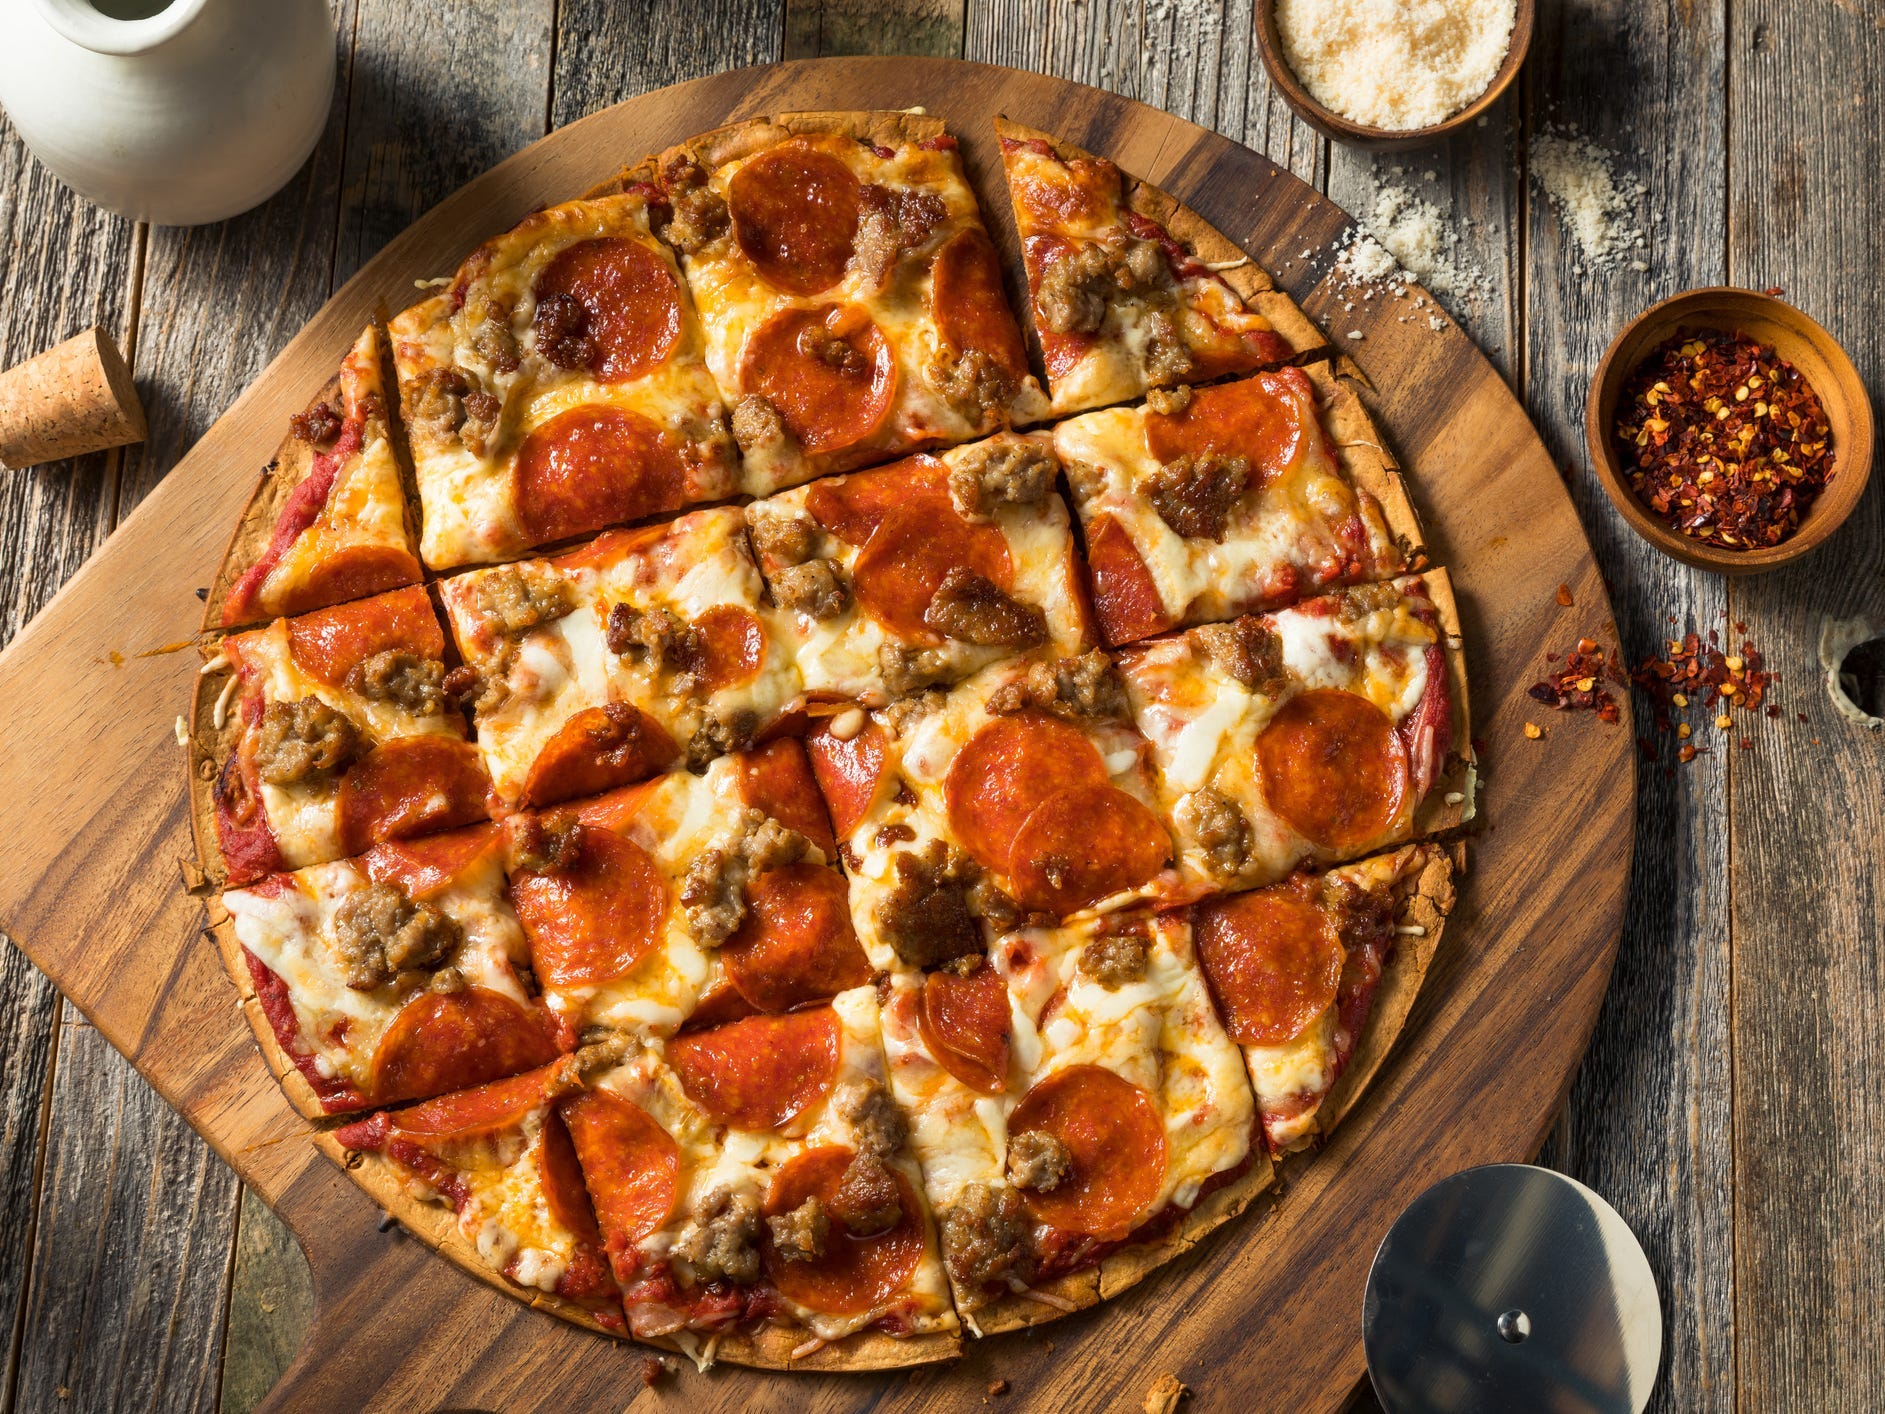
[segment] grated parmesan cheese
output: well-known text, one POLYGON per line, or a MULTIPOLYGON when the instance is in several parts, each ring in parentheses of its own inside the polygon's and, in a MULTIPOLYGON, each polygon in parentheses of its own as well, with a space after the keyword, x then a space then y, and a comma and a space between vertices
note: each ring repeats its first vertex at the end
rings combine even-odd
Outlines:
POLYGON ((1275 16, 1286 62, 1316 101, 1351 121, 1384 129, 1402 131, 1437 125, 1469 105, 1489 88, 1508 54, 1516 13, 1516 0, 1275 0, 1275 16))
POLYGON ((1644 183, 1632 176, 1619 174, 1617 156, 1569 127, 1538 132, 1532 139, 1529 151, 1530 171, 1544 191, 1552 209, 1576 247, 1581 260, 1573 266, 1573 273, 1583 273, 1585 266, 1606 271, 1624 264, 1637 273, 1647 273, 1648 265, 1641 255, 1647 241, 1640 213, 1649 191, 1644 183))

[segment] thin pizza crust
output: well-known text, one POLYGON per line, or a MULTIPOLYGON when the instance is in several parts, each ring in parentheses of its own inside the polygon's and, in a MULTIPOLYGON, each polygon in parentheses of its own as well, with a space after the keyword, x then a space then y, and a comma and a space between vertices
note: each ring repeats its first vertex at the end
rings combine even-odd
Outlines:
MULTIPOLYGON (((1251 311, 1265 318, 1296 353, 1292 362, 1300 364, 1326 359, 1334 352, 1326 336, 1254 258, 1189 207, 1161 189, 1121 168, 1124 202, 1130 210, 1161 225, 1229 285, 1251 311)), ((1063 161, 1084 160, 1118 164, 1050 134, 998 115, 993 123, 998 139, 1045 142, 1063 161)))
MULTIPOLYGON (((235 746, 237 734, 236 699, 231 696, 222 726, 216 725, 216 708, 225 690, 235 679, 234 669, 225 660, 222 667, 199 672, 194 683, 188 734, 188 781, 191 830, 198 861, 204 880, 219 891, 226 886, 227 870, 220 847, 216 821, 215 785, 226 759, 235 746)), ((220 640, 200 646, 206 667, 222 656, 220 640)))
POLYGON ((1423 839, 1444 836, 1472 822, 1475 818, 1477 775, 1471 739, 1471 722, 1463 638, 1456 599, 1448 572, 1442 566, 1419 572, 1440 624, 1448 670, 1453 713, 1453 749, 1446 769, 1435 781, 1414 816, 1414 838, 1423 839))
POLYGON ((1380 505, 1387 527, 1410 566, 1420 564, 1427 553, 1423 534, 1402 469, 1382 433, 1349 381, 1338 376, 1328 364, 1315 364, 1304 370, 1315 390, 1320 417, 1340 469, 1350 484, 1371 496, 1380 505))
POLYGON ((942 119, 922 113, 891 110, 832 110, 783 113, 774 117, 743 120, 698 134, 665 150, 653 159, 656 169, 665 168, 672 158, 689 155, 710 171, 752 155, 796 135, 819 133, 835 134, 887 146, 918 142, 943 135, 947 126, 942 119))
MULTIPOLYGON (((589 1309, 564 1297, 516 1285, 491 1268, 459 1230, 456 1214, 446 1205, 415 1196, 397 1166, 380 1154, 346 1149, 330 1127, 313 1135, 317 1148, 340 1167, 389 1215, 438 1253, 486 1285, 515 1300, 613 1338, 694 1357, 687 1345, 672 1337, 641 1338, 604 1326, 589 1309)), ((794 1358, 792 1353, 812 1338, 774 1326, 752 1331, 732 1331, 716 1340, 702 1338, 698 1343, 712 1361, 776 1370, 851 1371, 897 1369, 954 1358, 961 1353, 961 1337, 952 1331, 897 1338, 881 1331, 864 1330, 794 1358)))
POLYGON ((296 1112, 306 1119, 319 1121, 340 1118, 325 1111, 317 1094, 291 1056, 283 1048, 257 994, 232 917, 217 896, 205 901, 208 917, 206 932, 213 938, 224 968, 238 992, 241 1010, 253 1034, 264 1063, 280 1085, 296 1112))

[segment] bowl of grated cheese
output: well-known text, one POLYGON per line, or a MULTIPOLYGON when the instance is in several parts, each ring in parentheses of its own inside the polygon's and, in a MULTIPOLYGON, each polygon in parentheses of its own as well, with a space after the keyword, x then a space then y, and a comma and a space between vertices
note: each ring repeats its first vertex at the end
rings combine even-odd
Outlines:
POLYGON ((1258 0, 1257 46, 1273 85, 1303 122, 1337 142, 1380 152, 1431 144, 1481 119, 1514 81, 1525 59, 1534 29, 1535 0, 1258 0))

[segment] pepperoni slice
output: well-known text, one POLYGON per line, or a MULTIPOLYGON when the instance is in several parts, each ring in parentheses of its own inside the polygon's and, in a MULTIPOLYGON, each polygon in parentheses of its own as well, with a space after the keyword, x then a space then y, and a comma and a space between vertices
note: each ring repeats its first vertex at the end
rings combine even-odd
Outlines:
POLYGON ((1106 787, 1110 780, 1098 748, 1074 726, 1043 713, 1031 711, 994 718, 959 750, 943 782, 949 823, 958 843, 986 867, 1005 872, 1017 834, 1034 810, 1051 797, 1069 789, 1106 787))
POLYGON ((390 1116, 399 1134, 442 1144, 482 1139, 514 1127, 546 1101, 557 1069, 547 1066, 432 1098, 390 1116))
POLYGON ((783 142, 740 166, 728 184, 728 208, 737 241, 763 278, 776 288, 795 295, 814 295, 838 283, 851 259, 859 217, 861 184, 851 168, 831 153, 799 138, 783 142))
POLYGON ((467 1088, 544 1065, 555 1059, 556 1050, 542 1021, 510 998, 486 989, 474 987, 451 993, 420 992, 393 1019, 378 1044, 371 1065, 372 1101, 384 1105, 467 1088))
POLYGON ((829 810, 835 835, 840 839, 847 838, 865 817, 885 776, 888 748, 888 736, 877 722, 867 719, 861 731, 847 742, 834 735, 827 724, 807 737, 806 746, 816 781, 829 810))
POLYGON ((524 803, 537 805, 599 792, 650 777, 667 768, 680 753, 670 734, 651 717, 625 702, 584 709, 572 715, 543 747, 531 765, 523 791, 524 803))
POLYGON ((660 1228, 673 1211, 680 1188, 680 1155, 677 1143, 647 1112, 628 1100, 605 1090, 592 1090, 565 1100, 558 1107, 573 1144, 594 1210, 612 1259, 625 1280, 632 1275, 634 1245, 660 1228))
POLYGON ((764 661, 767 643, 764 629, 757 617, 739 605, 721 604, 709 608, 690 623, 699 635, 701 650, 692 666, 703 692, 712 693, 747 682, 756 677, 764 661))
POLYGON ((539 1180, 550 1214, 580 1242, 595 1243, 601 1240, 597 1220, 584 1184, 582 1169, 568 1129, 554 1109, 544 1117, 538 1160, 539 1180))
POLYGON ((399 546, 363 544, 344 547, 321 559, 302 580, 285 588, 276 605, 279 614, 292 615, 418 583, 422 577, 418 561, 410 552, 399 546))
POLYGON ((1278 1046, 1297 1037, 1336 1000, 1346 954, 1333 918, 1299 887, 1281 885, 1217 899, 1199 906, 1194 916, 1194 932, 1199 956, 1231 1039, 1243 1045, 1278 1046))
MULTIPOLYGON (((923 1223, 914 1193, 901 1173, 891 1170, 896 1179, 901 1209, 899 1221, 881 1234, 859 1238, 833 1220, 821 1256, 807 1260, 787 1260, 771 1243, 769 1226, 762 1230, 762 1256, 770 1281, 786 1298, 808 1308, 832 1315, 860 1315, 884 1304, 906 1286, 922 1258, 926 1243, 923 1223)), ((789 1213, 813 1197, 828 1206, 838 1189, 854 1151, 839 1145, 809 1150, 793 1158, 775 1175, 762 1210, 767 1218, 789 1213)))
POLYGON ((688 1032, 711 1029, 759 1014, 758 1009, 745 999, 729 980, 723 980, 704 993, 681 1029, 688 1032))
POLYGON ((760 810, 813 841, 830 861, 836 857, 836 844, 829 817, 804 747, 797 738, 779 738, 757 749, 735 756, 739 792, 743 804, 760 810))
POLYGON ((580 827, 580 854, 574 868, 552 873, 515 872, 510 883, 514 906, 530 944, 532 965, 538 980, 547 986, 594 985, 623 976, 660 943, 669 909, 668 887, 649 855, 631 840, 585 824, 580 827))
POLYGON ((1268 803, 1274 811, 1313 843, 1328 849, 1353 849, 1384 838, 1399 819, 1407 789, 1408 763, 1405 749, 1388 716, 1365 697, 1334 689, 1314 689, 1289 698, 1256 739, 1255 754, 1268 803))
POLYGON ((1065 916, 1111 895, 1149 882, 1172 856, 1169 834, 1156 815, 1136 798, 1109 784, 1063 790, 1040 804, 1013 837, 1008 870, 1016 898, 1026 906, 1065 916))
POLYGON ((813 482, 806 495, 806 511, 827 531, 854 546, 863 547, 886 517, 916 495, 932 491, 947 497, 947 469, 941 461, 923 453, 872 470, 813 482))
POLYGON ((439 734, 389 739, 347 769, 339 779, 336 798, 340 839, 345 852, 353 855, 382 840, 449 829, 485 819, 493 802, 490 782, 477 749, 470 743, 439 734))
POLYGON ((1019 328, 1006 300, 999 262, 991 242, 980 228, 971 226, 958 233, 938 253, 933 270, 930 307, 944 341, 959 352, 980 350, 1017 380, 1027 375, 1026 355, 1019 328))
POLYGON ((1011 1047, 1012 1023, 1008 991, 1002 975, 985 961, 966 977, 942 969, 926 975, 918 1005, 919 1032, 933 1057, 955 1078, 979 1093, 994 1095, 1006 1091, 1011 1047))
POLYGON ((1161 1193, 1166 1172, 1167 1145, 1164 1121, 1152 1097, 1144 1089, 1097 1065, 1075 1065, 1051 1074, 1032 1088, 1012 1113, 1008 1126, 1010 1142, 1020 1133, 1044 1131, 1064 1145, 1072 1161, 1066 1177, 1050 1191, 1023 1190, 1024 1203, 1035 1218, 1055 1228, 1113 1242, 1127 1237, 1161 1193))
POLYGON ((1247 457, 1256 477, 1272 479, 1281 474, 1298 455, 1314 412, 1313 392, 1306 376, 1297 368, 1256 375, 1236 382, 1195 389, 1184 411, 1174 414, 1149 412, 1144 416, 1147 450, 1162 463, 1185 455, 1200 456, 1210 454, 1247 457))
POLYGON ((625 236, 582 241, 562 250, 539 275, 535 289, 537 300, 560 293, 578 300, 586 315, 583 330, 591 349, 587 367, 596 380, 609 385, 641 376, 660 364, 674 347, 681 331, 682 313, 678 286, 668 262, 641 241, 625 236))
POLYGON ((892 405, 896 381, 895 359, 889 343, 867 313, 852 305, 783 309, 749 337, 742 359, 740 379, 743 390, 764 396, 778 409, 787 427, 807 453, 816 454, 850 448, 875 433, 892 405))
POLYGON ((513 473, 514 502, 520 527, 532 545, 594 532, 610 524, 679 509, 686 501, 685 470, 676 448, 651 419, 633 411, 608 405, 583 405, 564 411, 529 433, 517 453, 513 473))
POLYGON ((765 872, 747 885, 747 914, 738 930, 720 951, 732 984, 752 1006, 763 1012, 781 1013, 868 982, 873 973, 852 928, 847 887, 842 875, 822 865, 801 863, 765 872))
POLYGON ((947 495, 923 492, 909 498, 882 521, 853 565, 851 574, 858 603, 869 615, 908 643, 936 644, 944 640, 924 623, 924 614, 949 570, 960 566, 982 575, 1004 591, 1012 586, 1013 566, 1004 535, 994 524, 970 524, 957 513, 947 495))
POLYGON ((389 840, 376 845, 359 859, 369 878, 376 882, 397 884, 410 898, 424 898, 436 893, 463 875, 499 845, 502 831, 493 824, 444 833, 413 840, 389 840))
POLYGON ((839 1057, 840 1028, 835 1012, 828 1007, 780 1016, 756 1016, 711 1030, 684 1034, 666 1043, 667 1059, 687 1095, 717 1121, 736 1128, 758 1130, 779 1127, 824 1097, 832 1083, 839 1057))
POLYGON ((1097 514, 1087 528, 1087 542, 1094 608, 1107 646, 1118 646, 1169 629, 1176 619, 1165 610, 1159 591, 1129 533, 1111 514, 1097 514))
POLYGON ((444 633, 424 588, 416 586, 401 591, 308 613, 287 622, 290 652, 295 664, 317 680, 341 688, 354 666, 381 652, 395 650, 430 659, 443 658, 444 633))

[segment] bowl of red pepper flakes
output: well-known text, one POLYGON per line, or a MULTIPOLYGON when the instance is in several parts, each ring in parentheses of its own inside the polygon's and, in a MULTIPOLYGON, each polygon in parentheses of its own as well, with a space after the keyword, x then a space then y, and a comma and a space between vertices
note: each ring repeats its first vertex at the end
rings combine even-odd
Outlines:
POLYGON ((1653 306, 1621 330, 1598 367, 1586 408, 1586 445, 1611 502, 1638 534, 1662 551, 1690 565, 1731 575, 1769 571, 1809 553, 1834 533, 1857 505, 1871 473, 1874 431, 1871 404, 1856 370, 1836 340, 1814 320, 1771 293, 1712 287, 1688 292, 1653 306))

